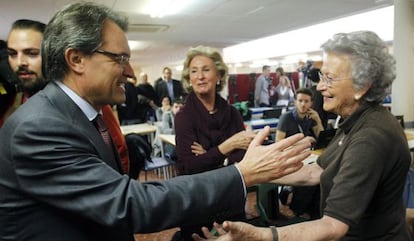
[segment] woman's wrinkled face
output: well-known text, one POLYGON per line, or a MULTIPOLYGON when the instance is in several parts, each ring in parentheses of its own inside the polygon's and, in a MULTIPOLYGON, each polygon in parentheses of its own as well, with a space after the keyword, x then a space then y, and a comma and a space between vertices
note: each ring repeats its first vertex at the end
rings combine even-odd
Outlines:
POLYGON ((329 52, 324 55, 323 65, 321 69, 321 79, 318 84, 317 90, 320 91, 323 97, 323 109, 327 111, 335 113, 343 117, 346 117, 352 114, 360 105, 362 96, 365 94, 368 89, 360 90, 356 90, 353 85, 351 65, 351 60, 350 55, 332 52, 329 52))
POLYGON ((360 97, 362 97, 361 93, 360 93, 354 89, 351 71, 350 55, 329 52, 324 55, 323 65, 321 69, 321 79, 317 86, 317 90, 320 91, 324 98, 324 102, 323 107, 325 111, 332 112, 341 115, 342 117, 346 117, 353 113, 360 105, 360 97))
POLYGON ((189 76, 191 85, 195 94, 198 95, 215 94, 216 90, 216 85, 220 78, 213 61, 211 58, 204 56, 200 55, 194 57, 191 61, 189 65, 189 76))

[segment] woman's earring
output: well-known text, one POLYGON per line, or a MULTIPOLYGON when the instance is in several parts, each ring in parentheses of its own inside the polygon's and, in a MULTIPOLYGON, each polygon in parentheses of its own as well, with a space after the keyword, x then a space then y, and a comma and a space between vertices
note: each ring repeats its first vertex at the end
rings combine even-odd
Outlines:
POLYGON ((218 80, 216 84, 216 85, 220 85, 220 80, 218 80))
POLYGON ((355 95, 354 98, 354 99, 358 101, 360 98, 360 96, 359 95, 355 95))

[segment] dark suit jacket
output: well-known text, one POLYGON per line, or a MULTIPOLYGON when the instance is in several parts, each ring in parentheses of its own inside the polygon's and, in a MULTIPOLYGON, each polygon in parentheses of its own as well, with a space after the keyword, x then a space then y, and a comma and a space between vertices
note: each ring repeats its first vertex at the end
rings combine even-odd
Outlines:
POLYGON ((93 125, 73 101, 54 83, 50 83, 45 89, 31 98, 11 116, 0 131, 0 240, 81 241, 134 240, 132 233, 152 232, 198 221, 215 220, 220 217, 232 215, 244 206, 244 198, 243 185, 237 169, 233 166, 198 175, 178 177, 164 182, 141 183, 119 173, 117 162, 110 158, 104 142, 93 125))
POLYGON ((124 125, 127 124, 129 120, 132 123, 142 123, 146 121, 146 117, 144 113, 139 109, 138 100, 138 93, 137 89, 131 82, 127 82, 126 84, 125 82, 125 95, 126 99, 124 103, 120 104, 117 105, 118 118, 119 118, 121 125, 124 125))
MULTIPOLYGON (((163 97, 168 96, 170 95, 168 93, 167 82, 160 78, 156 80, 155 85, 155 91, 157 95, 157 105, 160 106, 161 106, 161 102, 163 97)), ((183 88, 181 81, 173 79, 172 80, 173 86, 174 98, 184 98, 186 94, 183 88)), ((170 100, 173 101, 175 100, 170 100)))

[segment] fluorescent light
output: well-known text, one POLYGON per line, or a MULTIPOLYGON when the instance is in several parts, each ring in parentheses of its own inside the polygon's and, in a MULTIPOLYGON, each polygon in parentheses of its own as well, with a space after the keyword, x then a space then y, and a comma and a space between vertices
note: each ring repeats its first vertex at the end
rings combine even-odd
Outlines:
POLYGON ((259 60, 254 60, 249 66, 252 68, 261 67, 265 65, 269 65, 270 66, 272 62, 268 59, 263 59, 259 60))
POLYGON ((149 14, 151 17, 156 18, 160 18, 167 15, 170 15, 178 13, 181 11, 191 3, 191 0, 150 0, 149 2, 148 0, 148 5, 144 7, 144 13, 149 14))
POLYGON ((320 45, 330 38, 336 33, 343 32, 349 32, 361 30, 369 30, 375 32, 385 41, 393 40, 394 12, 394 6, 388 7, 327 22, 300 29, 287 32, 260 39, 247 42, 229 47, 223 49, 223 54, 224 60, 228 63, 244 62, 248 61, 285 56, 294 54, 320 51, 320 45), (305 35, 309 37, 304 38, 305 35))
POLYGON ((183 69, 183 65, 177 65, 175 68, 176 71, 182 71, 183 69))
POLYGON ((308 60, 317 61, 322 61, 323 58, 322 55, 309 55, 308 58, 308 60))
POLYGON ((128 44, 131 50, 142 50, 148 47, 149 45, 149 43, 142 41, 130 41, 132 40, 128 41, 128 44))
POLYGON ((306 54, 296 54, 292 55, 289 55, 285 57, 282 61, 282 62, 286 64, 287 63, 291 64, 294 63, 298 63, 300 61, 304 61, 304 62, 308 59, 308 55, 306 54))

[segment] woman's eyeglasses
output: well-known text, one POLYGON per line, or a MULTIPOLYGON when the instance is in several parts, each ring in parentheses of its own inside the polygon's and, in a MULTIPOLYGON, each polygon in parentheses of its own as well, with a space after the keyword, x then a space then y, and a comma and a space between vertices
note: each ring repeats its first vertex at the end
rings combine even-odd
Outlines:
POLYGON ((321 72, 318 72, 319 77, 320 81, 321 81, 325 82, 328 87, 331 87, 333 82, 336 82, 341 80, 353 78, 351 77, 344 77, 332 78, 326 75, 321 72))

